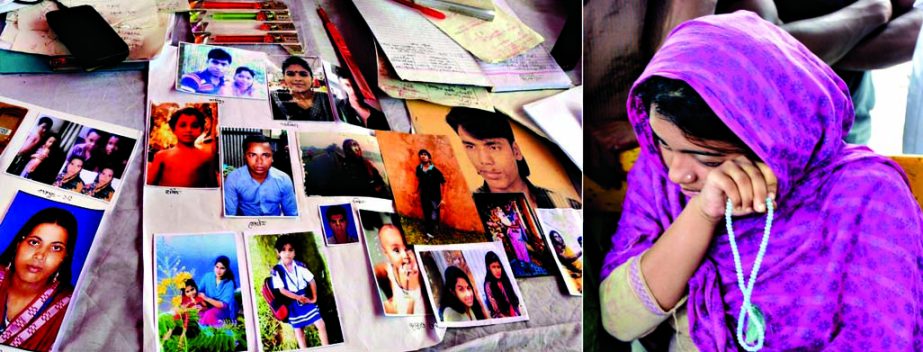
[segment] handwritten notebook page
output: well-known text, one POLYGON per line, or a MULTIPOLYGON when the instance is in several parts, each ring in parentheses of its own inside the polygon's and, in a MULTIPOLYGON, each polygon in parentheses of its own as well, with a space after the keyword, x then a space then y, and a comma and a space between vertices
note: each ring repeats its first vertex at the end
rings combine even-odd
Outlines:
POLYGON ((375 0, 352 0, 364 18, 400 79, 410 81, 480 86, 491 86, 489 81, 474 58, 464 49, 443 33, 416 11, 393 1, 375 0))
POLYGON ((544 38, 517 18, 509 14, 507 9, 498 5, 495 17, 491 22, 449 11, 443 11, 447 17, 443 20, 425 17, 437 27, 479 59, 489 63, 495 63, 507 60, 535 47, 543 42, 544 38))
POLYGON ((446 106, 456 106, 476 108, 481 110, 494 111, 490 96, 486 88, 482 87, 403 81, 396 78, 384 56, 379 53, 378 60, 379 65, 378 74, 378 85, 385 93, 394 98, 409 100, 422 100, 446 106))
MULTIPOLYGON (((164 44, 170 15, 158 12, 154 0, 121 1, 117 0, 61 0, 67 6, 91 5, 101 14, 129 46, 129 60, 139 60, 150 59, 160 51, 164 44)), ((13 39, 11 50, 21 52, 46 55, 69 55, 68 50, 57 40, 57 36, 51 31, 45 19, 45 14, 58 8, 52 2, 45 2, 40 5, 29 7, 17 12, 18 31, 13 39)))

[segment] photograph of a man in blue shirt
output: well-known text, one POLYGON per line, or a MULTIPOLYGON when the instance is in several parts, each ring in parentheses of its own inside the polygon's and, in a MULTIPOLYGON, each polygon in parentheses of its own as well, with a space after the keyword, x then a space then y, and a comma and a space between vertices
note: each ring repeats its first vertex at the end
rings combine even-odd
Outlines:
POLYGON ((296 195, 291 177, 273 166, 273 150, 271 140, 263 135, 249 135, 244 140, 242 144, 246 165, 236 169, 227 175, 224 185, 224 194, 225 216, 298 216, 296 195))

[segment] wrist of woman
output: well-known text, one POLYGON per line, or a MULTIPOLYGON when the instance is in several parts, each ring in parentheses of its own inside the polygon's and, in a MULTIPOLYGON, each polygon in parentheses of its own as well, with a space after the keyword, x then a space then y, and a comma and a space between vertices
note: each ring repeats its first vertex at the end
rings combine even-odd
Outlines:
POLYGON ((700 196, 694 196, 687 205, 684 211, 693 211, 694 216, 704 221, 710 225, 715 226, 721 221, 722 216, 714 217, 707 212, 702 204, 702 200, 700 196))

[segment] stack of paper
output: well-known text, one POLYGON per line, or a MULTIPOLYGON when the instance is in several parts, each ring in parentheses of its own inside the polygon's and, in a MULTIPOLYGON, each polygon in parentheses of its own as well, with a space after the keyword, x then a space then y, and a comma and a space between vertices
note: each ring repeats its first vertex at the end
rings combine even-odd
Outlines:
POLYGON ((503 0, 496 0, 496 16, 491 22, 446 11, 447 18, 442 20, 431 19, 410 8, 393 1, 373 0, 353 0, 358 10, 364 17, 384 54, 378 58, 386 69, 393 70, 395 77, 380 81, 381 88, 391 96, 404 99, 418 99, 451 106, 467 106, 479 108, 484 104, 481 91, 470 86, 485 87, 494 92, 503 92, 548 89, 565 89, 571 87, 571 81, 541 44, 544 38, 519 20, 503 0), (455 85, 451 89, 443 85, 455 85))

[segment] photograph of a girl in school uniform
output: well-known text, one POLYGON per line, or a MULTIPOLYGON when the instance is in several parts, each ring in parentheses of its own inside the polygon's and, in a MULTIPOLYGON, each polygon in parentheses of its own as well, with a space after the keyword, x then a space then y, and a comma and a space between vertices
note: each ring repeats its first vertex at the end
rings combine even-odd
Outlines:
POLYGON ((250 258, 250 269, 259 329, 260 344, 264 351, 300 350, 343 343, 344 339, 340 324, 338 308, 326 257, 323 253, 324 243, 320 235, 312 232, 257 235, 248 236, 247 240, 250 258), (285 307, 286 314, 281 318, 273 312, 273 307, 285 307), (270 303, 262 293, 263 289, 271 290, 275 299, 270 303))

